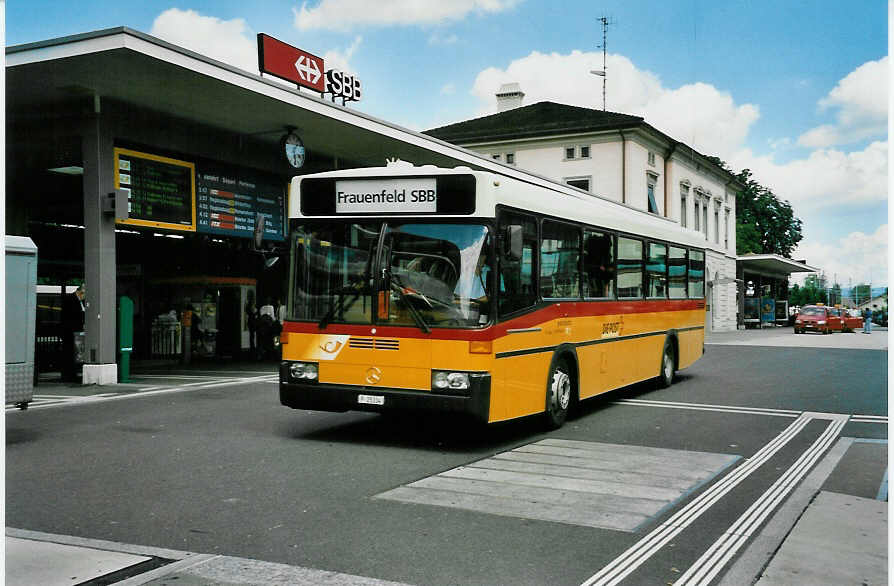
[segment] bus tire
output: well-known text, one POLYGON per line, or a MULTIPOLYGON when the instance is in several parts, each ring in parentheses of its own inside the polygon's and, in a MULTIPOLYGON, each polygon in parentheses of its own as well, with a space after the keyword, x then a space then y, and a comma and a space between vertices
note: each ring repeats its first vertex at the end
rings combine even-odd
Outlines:
POLYGON ((551 430, 560 428, 566 420, 573 397, 573 382, 571 370, 566 359, 558 359, 551 369, 547 384, 546 407, 544 418, 546 427, 551 430))
POLYGON ((657 386, 660 388, 668 388, 673 382, 675 371, 675 357, 674 346, 670 340, 666 340, 664 346, 662 353, 661 366, 660 372, 657 378, 657 386))

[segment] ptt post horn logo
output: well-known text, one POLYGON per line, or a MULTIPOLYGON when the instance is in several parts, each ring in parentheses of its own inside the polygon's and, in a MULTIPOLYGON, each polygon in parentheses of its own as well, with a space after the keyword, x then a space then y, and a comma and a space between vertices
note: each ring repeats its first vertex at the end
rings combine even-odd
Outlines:
POLYGON ((338 352, 343 345, 342 341, 334 340, 328 340, 320 344, 320 349, 329 354, 333 354, 338 352))
POLYGON ((366 372, 366 382, 370 384, 376 384, 380 382, 382 377, 382 371, 377 367, 370 367, 366 372))

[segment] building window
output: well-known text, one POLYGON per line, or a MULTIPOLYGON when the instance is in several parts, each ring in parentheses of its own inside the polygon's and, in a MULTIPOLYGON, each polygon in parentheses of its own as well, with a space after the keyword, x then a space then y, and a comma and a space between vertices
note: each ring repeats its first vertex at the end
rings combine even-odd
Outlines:
POLYGON ((715 207, 715 243, 719 245, 720 239, 720 208, 719 201, 715 207))
POLYGON ((651 166, 655 166, 655 153, 649 150, 648 155, 648 164, 651 166))
POLYGON ((571 160, 575 159, 575 147, 565 147, 565 159, 567 160, 571 160))
POLYGON ((590 156, 590 146, 581 146, 580 149, 580 158, 589 158, 590 156))
POLYGON ((590 175, 585 177, 568 177, 563 179, 563 182, 568 185, 590 192, 591 180, 590 175))
POLYGON ((697 194, 694 198, 694 204, 693 225, 693 229, 700 232, 700 209, 701 199, 697 194))
POLYGON ((687 209, 689 190, 689 186, 685 185, 681 185, 680 189, 681 197, 680 217, 680 221, 681 227, 686 228, 687 226, 687 209))
POLYGON ((501 154, 497 153, 498 154, 492 154, 492 159, 497 160, 497 161, 501 160, 501 154))
POLYGON ((655 198, 655 188, 657 180, 657 176, 651 173, 647 173, 647 187, 648 209, 650 213, 658 214, 659 212, 656 199, 655 198))
POLYGON ((505 157, 506 163, 510 165, 514 165, 515 163, 515 154, 513 153, 506 153, 505 157))
POLYGON ((728 209, 725 210, 724 233, 724 248, 729 250, 729 232, 730 210, 728 209))
POLYGON ((708 208, 710 200, 706 199, 703 203, 702 210, 703 215, 702 230, 707 240, 708 234, 708 208))

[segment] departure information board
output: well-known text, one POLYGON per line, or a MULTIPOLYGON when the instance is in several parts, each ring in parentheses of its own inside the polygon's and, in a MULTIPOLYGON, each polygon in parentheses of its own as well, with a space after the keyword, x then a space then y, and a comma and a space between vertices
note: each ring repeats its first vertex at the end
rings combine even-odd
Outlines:
POLYGON ((228 236, 252 238, 257 215, 265 216, 264 240, 284 241, 285 185, 277 185, 276 178, 241 169, 234 169, 212 164, 199 163, 197 173, 197 223, 199 232, 228 236))
POLYGON ((116 188, 129 190, 129 206, 127 219, 117 221, 120 223, 185 231, 196 231, 195 190, 195 167, 193 163, 121 148, 114 148, 114 159, 116 188))

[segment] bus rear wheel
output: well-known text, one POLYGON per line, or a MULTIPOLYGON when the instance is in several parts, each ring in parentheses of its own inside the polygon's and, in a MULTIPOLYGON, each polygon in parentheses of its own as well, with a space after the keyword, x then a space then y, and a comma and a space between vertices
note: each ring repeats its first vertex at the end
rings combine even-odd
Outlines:
POLYGON ((661 369, 657 380, 658 388, 668 388, 673 382, 675 371, 675 355, 672 343, 668 339, 665 343, 662 354, 661 365, 661 369))
POLYGON ((545 424, 548 429, 557 429, 563 425, 567 417, 573 394, 573 383, 568 365, 565 360, 560 360, 553 366, 548 380, 545 417, 545 424))

